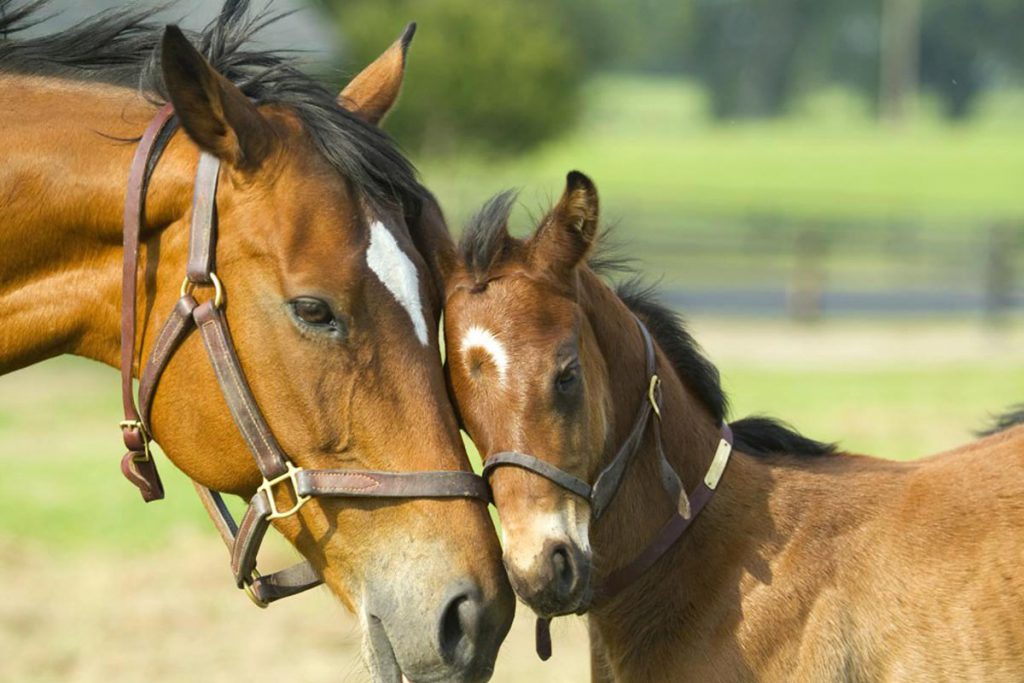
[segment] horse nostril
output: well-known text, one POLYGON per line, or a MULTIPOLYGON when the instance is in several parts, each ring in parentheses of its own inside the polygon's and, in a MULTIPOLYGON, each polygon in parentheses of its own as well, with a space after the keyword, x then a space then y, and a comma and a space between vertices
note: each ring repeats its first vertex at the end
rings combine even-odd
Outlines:
POLYGON ((556 591, 559 596, 565 598, 573 594, 578 582, 578 573, 573 553, 563 544, 559 544, 552 552, 551 561, 556 591))
POLYGON ((441 655, 447 663, 472 661, 475 653, 476 638, 480 623, 481 607, 479 601, 470 593, 460 593, 451 599, 442 611, 439 627, 439 642, 441 655))

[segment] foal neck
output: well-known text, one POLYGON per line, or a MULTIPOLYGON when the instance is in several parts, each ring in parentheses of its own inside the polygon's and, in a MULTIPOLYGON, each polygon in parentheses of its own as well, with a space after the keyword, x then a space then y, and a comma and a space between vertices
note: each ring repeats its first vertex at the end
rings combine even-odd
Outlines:
MULTIPOLYGON (((647 398, 650 379, 646 365, 644 341, 634 322, 634 315, 614 292, 587 270, 583 275, 582 303, 587 319, 606 362, 611 398, 611 418, 603 456, 603 465, 613 458, 633 426, 637 410, 647 398)), ((640 447, 630 463, 620 488, 606 512, 594 526, 591 536, 598 575, 603 575, 620 566, 640 552, 676 509, 676 501, 670 500, 663 488, 659 471, 654 432, 649 425, 640 447)), ((680 379, 672 364, 655 340, 656 373, 661 381, 661 432, 667 458, 688 491, 692 491, 705 474, 720 438, 719 424, 680 379)))
MULTIPOLYGON (((679 628, 693 608, 695 594, 712 593, 718 565, 728 561, 729 549, 723 549, 723 537, 733 544, 735 535, 715 518, 716 511, 733 508, 734 501, 758 496, 748 488, 758 486, 757 467, 741 454, 735 455, 714 497, 694 525, 647 573, 609 602, 591 612, 592 641, 601 651, 598 656, 618 672, 630 671, 627 680, 647 680, 646 662, 662 661, 654 653, 673 647, 683 638, 693 635, 679 628)), ((664 491, 658 469, 653 430, 649 430, 626 474, 619 492, 601 519, 591 527, 591 540, 597 581, 639 554, 676 510, 664 491)), ((647 381, 642 339, 625 304, 591 272, 583 275, 583 299, 588 321, 608 362, 609 386, 613 388, 614 428, 610 429, 605 451, 606 460, 612 456, 631 425, 639 400, 645 400, 647 381)), ((689 493, 693 491, 709 467, 721 435, 719 423, 690 390, 660 346, 656 348, 657 371, 662 384, 661 423, 664 452, 689 493)), ((756 530, 743 527, 751 519, 733 520, 741 535, 757 536, 756 530)))
MULTIPOLYGON (((0 196, 5 198, 4 232, 6 249, 0 250, 0 363, 0 375, 66 352, 86 356, 117 367, 119 350, 120 273, 123 252, 121 223, 128 171, 136 140, 156 111, 139 93, 115 86, 9 74, 0 76, 0 130, 4 131, 5 158, 0 173, 0 196)), ((186 236, 180 231, 162 245, 161 230, 187 215, 195 160, 181 134, 175 137, 153 175, 146 201, 146 227, 139 258, 148 286, 140 287, 139 311, 145 314, 153 303, 157 264, 184 260, 186 236)))

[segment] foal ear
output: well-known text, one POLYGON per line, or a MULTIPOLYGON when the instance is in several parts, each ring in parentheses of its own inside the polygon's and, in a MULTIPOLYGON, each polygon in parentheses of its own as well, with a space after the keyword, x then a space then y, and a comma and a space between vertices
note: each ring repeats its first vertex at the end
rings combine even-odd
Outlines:
POLYGON ((559 201, 545 218, 531 241, 531 259, 535 266, 568 272, 575 268, 589 253, 596 242, 599 210, 597 189, 589 177, 578 171, 572 171, 567 175, 565 191, 559 201))
POLYGON ((416 30, 416 22, 410 22, 399 38, 373 62, 348 83, 339 96, 338 101, 341 106, 369 123, 376 125, 380 123, 396 102, 403 80, 407 51, 416 30))
POLYGON ((170 25, 165 29, 161 47, 161 65, 164 82, 170 99, 185 131, 198 146, 236 168, 247 170, 255 169, 269 154, 275 138, 273 129, 242 91, 216 71, 192 45, 177 26, 170 25))

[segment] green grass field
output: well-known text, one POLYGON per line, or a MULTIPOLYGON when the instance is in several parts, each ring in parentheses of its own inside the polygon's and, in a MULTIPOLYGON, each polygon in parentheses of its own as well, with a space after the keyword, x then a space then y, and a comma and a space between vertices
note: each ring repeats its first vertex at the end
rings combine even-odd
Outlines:
POLYGON ((816 221, 910 219, 944 231, 970 231, 989 221, 1024 218, 1024 194, 1019 190, 1024 171, 1024 117, 1014 122, 983 120, 957 126, 926 118, 894 131, 864 118, 831 111, 844 105, 816 106, 783 122, 746 122, 713 126, 705 120, 700 92, 682 82, 659 78, 603 77, 587 89, 584 120, 573 134, 514 161, 461 158, 453 161, 419 160, 425 180, 458 224, 494 192, 507 187, 522 187, 524 203, 531 208, 559 195, 566 171, 576 168, 592 176, 601 191, 605 215, 635 226, 664 225, 683 231, 691 219, 703 217, 727 218, 764 214, 816 221))

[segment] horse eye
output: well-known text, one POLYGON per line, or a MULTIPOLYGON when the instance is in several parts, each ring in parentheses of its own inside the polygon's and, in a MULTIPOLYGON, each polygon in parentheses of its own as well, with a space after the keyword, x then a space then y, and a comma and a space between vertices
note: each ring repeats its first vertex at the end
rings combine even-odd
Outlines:
POLYGON ((560 371, 556 378, 556 387, 560 393, 569 393, 575 386, 579 379, 580 370, 578 361, 574 361, 560 371))
POLYGON ((300 298, 289 302, 295 316, 304 323, 314 326, 337 326, 337 321, 329 305, 325 302, 321 300, 312 298, 300 298))

